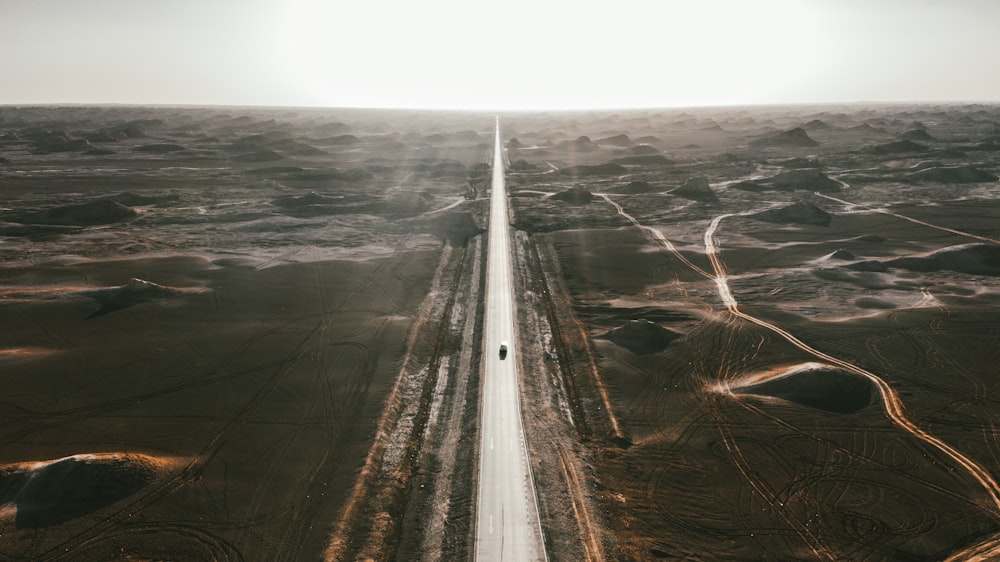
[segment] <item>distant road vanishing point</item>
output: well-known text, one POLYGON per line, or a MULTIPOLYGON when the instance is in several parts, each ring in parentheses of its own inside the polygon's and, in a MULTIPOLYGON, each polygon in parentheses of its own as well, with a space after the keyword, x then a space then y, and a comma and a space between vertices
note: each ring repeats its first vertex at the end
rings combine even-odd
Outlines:
POLYGON ((477 500, 476 561, 519 561, 546 560, 531 472, 525 444, 520 407, 517 364, 518 347, 514 329, 508 214, 504 173, 504 161, 498 116, 496 124, 488 247, 486 301, 484 340, 484 370, 480 458, 479 487, 477 500), (506 342, 508 348, 504 357, 500 352, 501 342, 506 342))

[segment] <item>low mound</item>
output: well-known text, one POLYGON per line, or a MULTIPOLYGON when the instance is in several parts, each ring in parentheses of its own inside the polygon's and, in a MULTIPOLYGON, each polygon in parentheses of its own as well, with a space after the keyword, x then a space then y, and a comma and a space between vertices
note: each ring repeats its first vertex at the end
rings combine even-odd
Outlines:
POLYGON ((840 248, 833 252, 827 256, 831 259, 842 260, 848 261, 857 259, 856 255, 852 252, 844 248, 840 248))
POLYGON ((612 146, 625 148, 633 146, 635 144, 626 134, 621 134, 603 138, 596 141, 598 145, 612 146))
POLYGON ((519 159, 510 165, 509 170, 516 172, 525 172, 535 170, 536 166, 523 159, 519 159))
POLYGON ((946 183, 972 183, 993 182, 998 180, 997 176, 991 173, 969 166, 956 166, 954 167, 936 167, 928 168, 908 174, 906 177, 912 180, 946 183))
POLYGON ((581 186, 577 186, 555 194, 551 196, 551 199, 562 201, 576 205, 581 205, 589 203, 593 200, 594 196, 589 190, 581 186))
POLYGON ((16 510, 15 526, 22 529, 35 529, 53 526, 93 512, 133 494, 145 487, 156 479, 164 464, 151 457, 129 454, 101 454, 97 455, 78 455, 41 463, 21 463, 0 467, 0 504, 13 504, 16 510))
POLYGON ((87 319, 98 317, 143 303, 175 299, 194 292, 200 292, 200 289, 182 289, 163 286, 136 278, 132 278, 128 283, 120 287, 83 291, 76 294, 93 298, 102 306, 92 314, 87 319))
POLYGON ((815 119, 805 124, 802 128, 807 131, 826 130, 833 128, 829 124, 819 119, 815 119))
POLYGON ((641 156, 644 155, 648 155, 659 154, 659 150, 651 145, 645 144, 639 144, 628 149, 627 151, 629 154, 641 156))
POLYGON ((688 199, 700 201, 718 201, 717 196, 712 190, 707 179, 701 176, 697 176, 688 179, 684 185, 672 191, 671 194, 688 199))
POLYGON ((663 191, 663 187, 651 184, 642 180, 638 181, 632 181, 627 184, 626 185, 608 190, 614 193, 625 194, 636 194, 655 193, 663 191))
POLYGON ((634 138, 634 142, 641 144, 650 144, 663 143, 662 139, 655 136, 649 135, 645 135, 647 136, 642 136, 635 139, 634 138))
POLYGON ((835 413, 850 413, 860 411, 872 403, 873 384, 866 378, 831 367, 815 364, 806 364, 787 371, 768 381, 736 389, 733 393, 768 396, 835 413))
POLYGON ((835 191, 840 190, 841 184, 817 169, 804 168, 806 169, 795 169, 780 173, 763 182, 779 190, 792 190, 799 189, 824 192, 835 191))
POLYGON ((646 154, 644 155, 638 155, 619 158, 612 160, 613 164, 635 165, 646 166, 670 166, 675 164, 676 162, 659 154, 646 154))
POLYGON ((663 351, 673 341, 682 335, 664 328, 648 320, 639 319, 633 320, 622 326, 612 330, 599 337, 610 341, 636 354, 641 355, 656 353, 663 351))
POLYGON ((588 176, 613 175, 621 175, 627 173, 627 169, 617 163, 609 162, 609 163, 594 165, 580 165, 572 166, 560 169, 559 174, 566 175, 577 177, 588 176))
POLYGON ((158 143, 154 144, 151 144, 134 147, 132 151, 146 153, 155 153, 155 154, 176 152, 185 150, 185 147, 176 144, 164 143, 158 143))
POLYGON ((512 138, 506 143, 506 148, 511 149, 516 149, 523 148, 527 146, 522 143, 516 138, 512 138))
POLYGON ((139 211, 109 199, 101 199, 85 203, 63 206, 27 214, 12 222, 35 224, 83 226, 92 226, 116 223, 126 221, 141 215, 139 211))
POLYGON ((928 151, 928 147, 912 141, 913 140, 902 140, 873 146, 863 149, 864 152, 877 155, 924 152, 928 151))
POLYGON ((587 136, 581 136, 573 141, 565 141, 556 145, 553 149, 558 150, 566 150, 576 152, 591 152, 599 150, 599 146, 595 143, 587 136))
POLYGON ((1000 245, 974 243, 946 248, 920 257, 897 258, 886 262, 889 267, 897 268, 920 272, 949 271, 974 275, 1000 276, 1000 245))
POLYGON ((931 141, 936 140, 923 128, 917 128, 905 131, 899 135, 900 139, 915 141, 931 141))
POLYGON ((824 226, 828 226, 832 218, 830 214, 817 207, 811 203, 805 202, 798 202, 784 207, 763 211, 749 216, 752 218, 767 222, 787 224, 800 224, 824 226))
POLYGON ((820 144, 809 136, 803 128, 795 128, 790 130, 753 140, 749 144, 751 148, 786 147, 814 147, 820 144))

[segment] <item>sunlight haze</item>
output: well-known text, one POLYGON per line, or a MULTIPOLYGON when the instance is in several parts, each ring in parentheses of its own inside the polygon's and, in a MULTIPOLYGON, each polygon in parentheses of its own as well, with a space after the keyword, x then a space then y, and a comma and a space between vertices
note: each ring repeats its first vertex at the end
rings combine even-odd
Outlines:
POLYGON ((0 63, 4 83, 0 103, 90 103, 404 107, 466 109, 560 109, 876 101, 987 101, 1000 99, 1000 77, 992 68, 1000 53, 1000 38, 990 27, 1000 19, 1000 3, 978 0, 950 2, 829 0, 744 2, 731 0, 694 2, 622 1, 591 6, 569 1, 484 3, 437 0, 426 2, 225 1, 152 3, 117 0, 20 2, 0 0, 0 46, 7 55, 0 63), (495 61, 503 61, 497 77, 495 61))

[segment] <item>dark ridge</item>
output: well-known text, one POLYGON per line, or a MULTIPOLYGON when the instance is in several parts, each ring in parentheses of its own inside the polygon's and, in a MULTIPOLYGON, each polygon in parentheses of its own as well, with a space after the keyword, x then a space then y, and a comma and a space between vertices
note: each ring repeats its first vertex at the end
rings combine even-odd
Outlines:
POLYGON ((322 146, 349 146, 361 143, 361 139, 351 134, 345 134, 337 136, 320 138, 312 141, 316 144, 322 146))
POLYGON ((912 141, 913 140, 902 140, 873 146, 863 149, 863 152, 878 155, 923 152, 927 151, 928 147, 912 141))
POLYGON ((661 352, 673 341, 682 335, 664 328, 646 319, 631 320, 623 326, 613 329, 599 337, 610 341, 639 355, 643 355, 661 352))
POLYGON ((879 127, 875 127, 868 123, 867 123, 848 128, 847 130, 851 132, 869 135, 879 135, 884 136, 890 134, 884 129, 879 127))
POLYGON ((881 273, 888 272, 888 268, 883 262, 876 260, 866 260, 843 266, 846 268, 853 271, 881 273))
POLYGON ((668 166, 676 164, 676 162, 659 154, 648 154, 642 155, 629 156, 615 159, 610 162, 614 164, 631 165, 668 166))
POLYGON ((973 275, 1000 276, 1000 246, 992 244, 982 244, 976 243, 945 248, 924 256, 916 257, 896 258, 885 263, 890 267, 922 272, 932 272, 944 270, 973 275))
POLYGON ((128 308, 135 305, 148 302, 175 299, 185 295, 184 291, 177 289, 163 286, 136 278, 132 278, 127 284, 119 287, 79 292, 80 295, 93 298, 101 305, 100 309, 89 315, 88 319, 97 317, 128 308))
POLYGON ((863 309, 886 310, 891 310, 898 307, 894 304, 884 300, 872 297, 860 297, 854 300, 854 305, 863 309))
POLYGON ((718 200, 716 195, 712 190, 706 177, 697 176, 688 179, 684 185, 672 191, 671 194, 692 200, 709 202, 718 200))
POLYGON ((793 169, 779 174, 761 182, 770 185, 773 189, 790 191, 798 189, 813 191, 827 192, 840 190, 841 184, 817 169, 793 169))
POLYGON ((956 166, 954 167, 933 167, 917 171, 906 175, 908 179, 919 181, 925 181, 945 183, 954 183, 958 184, 967 183, 973 183, 994 182, 998 180, 997 176, 991 173, 969 166, 956 166))
POLYGON ((870 405, 874 388, 868 379, 851 373, 829 367, 818 367, 807 369, 762 383, 733 390, 737 394, 750 394, 774 397, 826 411, 845 414, 859 411, 870 405))
POLYGON ((832 128, 829 124, 819 119, 813 119, 801 127, 807 131, 827 130, 832 128))
POLYGON ((809 136, 803 128, 795 128, 793 129, 750 141, 749 146, 753 148, 782 147, 814 147, 820 144, 809 136))
POLYGON ((100 458, 70 457, 52 462, 34 470, 0 469, 0 503, 13 503, 16 509, 15 526, 20 529, 36 529, 54 526, 91 513, 137 492, 155 479, 157 472, 151 467, 127 458, 100 458))
POLYGON ((758 220, 767 222, 787 224, 800 224, 824 226, 828 226, 832 218, 830 214, 817 207, 811 203, 805 202, 797 202, 784 207, 763 211, 749 216, 758 220))
POLYGON ((590 203, 594 197, 592 193, 587 189, 581 186, 576 186, 550 196, 553 199, 576 205, 582 205, 590 203))
POLYGON ((532 171, 538 168, 524 159, 519 159, 511 164, 509 170, 516 172, 525 172, 532 171))
POLYGON ((635 143, 625 134, 611 136, 596 140, 597 145, 605 145, 625 148, 632 147, 635 143))
POLYGON ((919 128, 915 129, 912 129, 905 131, 899 135, 900 138, 905 140, 920 141, 934 141, 935 139, 923 128, 919 128))
POLYGON ((649 135, 645 135, 647 136, 642 136, 635 139, 634 138, 634 142, 641 144, 650 144, 663 143, 662 139, 655 136, 649 135))
POLYGON ((625 151, 632 155, 648 155, 659 154, 660 151, 656 148, 650 145, 646 144, 640 144, 630 148, 625 151))
POLYGON ((857 259, 854 253, 844 248, 840 248, 833 252, 830 256, 831 259, 844 260, 853 260, 857 259))
POLYGON ((559 174, 576 177, 608 175, 622 175, 627 173, 627 169, 617 163, 609 162, 609 163, 594 165, 579 165, 563 168, 559 170, 559 174))
POLYGON ((91 226, 116 223, 128 220, 141 215, 136 210, 109 199, 101 199, 80 204, 68 205, 36 212, 26 213, 10 221, 27 224, 91 226))
POLYGON ((552 148, 555 150, 567 150, 575 152, 591 152, 599 150, 599 146, 593 142, 586 136, 581 136, 573 141, 565 141, 559 143, 552 148))
POLYGON ((527 146, 522 143, 516 138, 511 138, 506 144, 506 149, 516 149, 523 148, 527 146))

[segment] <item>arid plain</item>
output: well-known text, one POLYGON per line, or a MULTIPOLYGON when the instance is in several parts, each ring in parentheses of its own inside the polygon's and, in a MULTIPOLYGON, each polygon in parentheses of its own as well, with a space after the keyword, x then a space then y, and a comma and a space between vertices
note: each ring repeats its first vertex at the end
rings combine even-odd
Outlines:
MULTIPOLYGON (((5 390, 0 405, 0 558, 14 560, 468 559, 472 552, 480 390, 482 302, 493 115, 476 113, 244 108, 0 107, 0 372, 5 390)), ((1000 551, 1000 279, 1000 107, 979 105, 731 108, 501 115, 510 195, 524 418, 549 559, 897 560, 987 559, 1000 551)))

